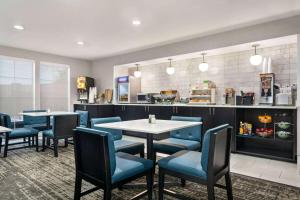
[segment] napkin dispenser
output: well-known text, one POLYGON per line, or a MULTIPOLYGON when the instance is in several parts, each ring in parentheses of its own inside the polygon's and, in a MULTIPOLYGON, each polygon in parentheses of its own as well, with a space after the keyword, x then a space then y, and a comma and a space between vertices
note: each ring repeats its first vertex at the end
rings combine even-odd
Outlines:
POLYGON ((241 92, 241 94, 239 97, 237 94, 236 99, 236 105, 253 105, 254 103, 254 94, 253 92, 245 93, 241 92))

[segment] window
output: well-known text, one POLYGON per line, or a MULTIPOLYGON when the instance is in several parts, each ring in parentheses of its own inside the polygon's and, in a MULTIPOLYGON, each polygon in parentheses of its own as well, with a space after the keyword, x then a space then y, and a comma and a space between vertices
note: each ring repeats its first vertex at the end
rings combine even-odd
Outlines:
POLYGON ((65 65, 50 63, 41 62, 40 67, 40 109, 48 109, 58 111, 69 111, 70 106, 70 71, 69 66, 65 65))
POLYGON ((0 57, 0 112, 4 112, 13 116, 17 116, 21 111, 28 109, 33 109, 34 107, 34 62, 30 60, 19 59, 15 58, 5 57, 0 57))

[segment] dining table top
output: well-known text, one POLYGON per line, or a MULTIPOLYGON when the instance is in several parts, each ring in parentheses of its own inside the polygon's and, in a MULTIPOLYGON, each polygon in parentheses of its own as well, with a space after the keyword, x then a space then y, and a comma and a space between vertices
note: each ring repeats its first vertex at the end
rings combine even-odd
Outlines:
POLYGON ((0 133, 11 132, 12 130, 12 129, 1 126, 0 127, 0 133))
POLYGON ((26 116, 36 117, 51 116, 67 115, 70 115, 79 114, 75 112, 61 111, 51 111, 49 112, 23 112, 19 113, 19 115, 26 116))
POLYGON ((139 120, 134 120, 115 122, 109 123, 95 124, 95 127, 104 128, 114 129, 121 130, 137 132, 155 134, 159 134, 177 130, 190 127, 197 126, 202 124, 202 122, 191 122, 185 121, 165 120, 161 120, 157 119, 155 123, 149 123, 148 119, 137 119, 139 120))

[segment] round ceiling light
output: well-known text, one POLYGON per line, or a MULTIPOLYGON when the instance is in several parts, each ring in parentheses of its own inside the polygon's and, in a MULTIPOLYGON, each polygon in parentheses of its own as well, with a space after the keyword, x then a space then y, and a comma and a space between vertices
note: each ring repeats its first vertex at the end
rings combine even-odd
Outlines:
POLYGON ((169 61, 169 65, 166 70, 166 73, 169 75, 173 75, 175 73, 175 69, 176 68, 172 67, 171 63, 172 59, 168 59, 169 61))
POLYGON ((24 26, 20 25, 14 25, 14 27, 13 25, 14 29, 19 30, 24 30, 25 29, 24 26))
POLYGON ((251 56, 250 59, 249 58, 251 64, 255 66, 257 66, 261 64, 263 59, 261 55, 258 55, 256 49, 259 45, 257 44, 253 44, 255 45, 251 46, 255 48, 254 53, 255 54, 251 56))
POLYGON ((203 53, 201 54, 202 56, 202 63, 200 63, 198 67, 201 72, 204 72, 208 70, 208 66, 209 67, 207 62, 205 62, 204 57, 206 54, 207 53, 203 53))
POLYGON ((77 41, 77 45, 83 46, 84 44, 84 42, 82 41, 77 41))
POLYGON ((133 20, 132 23, 132 25, 137 26, 138 26, 142 23, 141 22, 140 20, 133 20))
POLYGON ((208 63, 204 62, 200 63, 198 67, 201 72, 203 72, 207 71, 209 66, 208 67, 208 63))

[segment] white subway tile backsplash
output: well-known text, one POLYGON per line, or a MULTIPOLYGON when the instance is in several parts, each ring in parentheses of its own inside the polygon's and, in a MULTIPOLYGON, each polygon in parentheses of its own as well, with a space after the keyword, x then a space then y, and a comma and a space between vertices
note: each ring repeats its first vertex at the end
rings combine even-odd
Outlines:
MULTIPOLYGON (((252 49, 251 51, 246 51, 214 56, 208 56, 204 59, 209 63, 209 70, 206 72, 200 72, 198 66, 202 61, 201 57, 171 62, 175 70, 175 74, 171 76, 166 73, 166 69, 170 64, 167 62, 140 67, 142 73, 141 84, 142 92, 158 92, 162 90, 173 89, 177 89, 181 96, 189 97, 189 92, 191 85, 202 82, 205 80, 210 80, 216 83, 217 89, 217 103, 220 103, 222 94, 223 94, 225 88, 231 87, 235 89, 238 94, 241 90, 248 92, 252 91, 258 94, 259 92, 259 75, 262 71, 262 66, 252 66, 249 62, 249 58, 253 53, 252 49)), ((271 57, 272 61, 272 69, 275 74, 275 79, 277 83, 284 84, 292 84, 296 83, 297 77, 297 44, 289 44, 278 46, 258 49, 257 52, 265 57, 271 57)), ((120 74, 125 74, 122 70, 120 74)))

